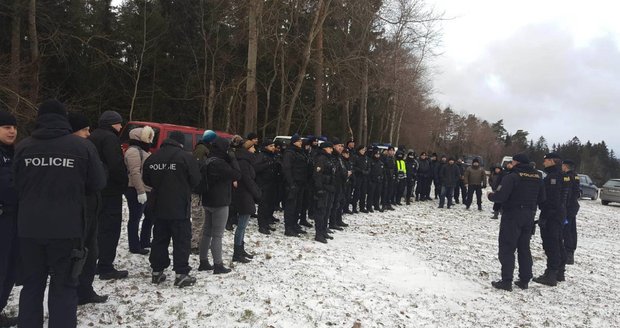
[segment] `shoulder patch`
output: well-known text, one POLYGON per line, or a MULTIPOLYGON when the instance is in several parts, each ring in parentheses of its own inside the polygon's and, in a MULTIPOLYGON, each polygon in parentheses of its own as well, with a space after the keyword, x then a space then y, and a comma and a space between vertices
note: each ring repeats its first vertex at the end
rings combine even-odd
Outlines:
POLYGON ((553 185, 557 184, 557 180, 555 179, 550 179, 550 184, 553 185))
POLYGON ((563 178, 564 182, 570 182, 570 177, 566 176, 563 178))
POLYGON ((575 176, 575 180, 580 180, 580 177, 579 176, 575 176))
POLYGON ((320 172, 321 171, 321 167, 317 166, 316 168, 316 172, 320 172))

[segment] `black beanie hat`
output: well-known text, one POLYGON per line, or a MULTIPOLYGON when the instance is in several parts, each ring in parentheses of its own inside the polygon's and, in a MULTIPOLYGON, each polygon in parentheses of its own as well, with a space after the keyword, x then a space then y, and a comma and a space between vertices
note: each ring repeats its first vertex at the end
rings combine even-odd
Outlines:
POLYGON ((320 148, 333 148, 334 144, 328 141, 324 141, 326 142, 321 143, 320 148))
POLYGON ((294 134, 291 136, 290 143, 291 145, 300 140, 301 138, 298 134, 294 134))
POLYGON ((520 153, 518 154, 514 154, 512 158, 513 160, 523 164, 527 164, 530 163, 529 157, 525 154, 524 153, 520 153))
POLYGON ((275 144, 275 142, 271 139, 266 139, 261 143, 261 147, 263 147, 263 148, 273 144, 275 144))
POLYGON ((1 110, 0 111, 0 126, 17 126, 16 118, 11 113, 1 110))
POLYGON ((247 134, 246 139, 247 140, 258 139, 258 137, 257 133, 253 132, 251 132, 247 134))
POLYGON ((185 136, 182 132, 178 131, 173 131, 169 134, 169 138, 176 141, 182 145, 184 145, 185 141, 185 136))
POLYGON ((89 120, 88 119, 84 114, 77 112, 69 112, 68 116, 69 122, 71 126, 73 132, 76 132, 90 126, 89 120))
POLYGON ((44 102, 39 106, 38 111, 38 116, 41 116, 49 114, 57 114, 62 116, 67 117, 67 111, 65 107, 62 103, 55 99, 51 99, 44 102))
POLYGON ((480 160, 478 158, 474 158, 472 161, 472 165, 474 163, 480 163, 480 160))
POLYGON ((122 118, 120 114, 118 112, 109 110, 102 113, 100 117, 98 122, 100 127, 101 126, 110 126, 115 124, 122 123, 122 118))

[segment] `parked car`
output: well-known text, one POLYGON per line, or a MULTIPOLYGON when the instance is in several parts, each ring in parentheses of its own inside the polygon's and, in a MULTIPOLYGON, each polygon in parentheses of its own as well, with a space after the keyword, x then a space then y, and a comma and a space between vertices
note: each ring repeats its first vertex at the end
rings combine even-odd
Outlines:
POLYGON ((597 200, 599 191, 597 187, 592 181, 592 180, 588 175, 582 174, 578 174, 580 181, 580 196, 581 198, 586 197, 590 198, 593 200, 597 200))
POLYGON ((620 203, 620 179, 610 179, 603 185, 600 191, 600 197, 602 205, 607 205, 612 202, 620 203))
MULTIPOLYGON (((171 132, 176 131, 182 132, 185 136, 185 140, 184 149, 187 151, 192 151, 194 147, 201 139, 205 130, 197 127, 185 126, 163 123, 136 121, 131 121, 126 124, 121 132, 120 136, 123 152, 127 149, 128 145, 129 133, 132 129, 147 125, 153 128, 154 132, 154 138, 150 150, 153 153, 157 151, 164 139, 168 138, 171 132)), ((226 138, 232 138, 233 135, 220 131, 215 131, 218 136, 226 138)))

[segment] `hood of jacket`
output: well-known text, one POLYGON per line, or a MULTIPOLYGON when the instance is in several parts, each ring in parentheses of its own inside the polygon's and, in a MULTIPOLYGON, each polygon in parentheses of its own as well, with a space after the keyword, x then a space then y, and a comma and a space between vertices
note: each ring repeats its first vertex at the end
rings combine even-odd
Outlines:
POLYGON ((36 129, 32 132, 32 137, 38 139, 52 139, 64 136, 72 133, 72 129, 67 117, 59 114, 48 114, 37 117, 36 122, 36 129))

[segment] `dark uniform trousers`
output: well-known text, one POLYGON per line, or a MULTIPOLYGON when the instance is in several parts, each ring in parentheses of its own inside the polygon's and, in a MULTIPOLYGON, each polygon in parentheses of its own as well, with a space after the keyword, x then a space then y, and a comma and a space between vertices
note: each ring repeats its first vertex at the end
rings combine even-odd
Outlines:
POLYGON ((505 211, 501 219, 499 236, 498 240, 499 244, 499 251, 498 256, 502 267, 501 269, 502 281, 512 281, 515 264, 515 249, 518 253, 519 273, 519 277, 521 281, 528 282, 532 279, 532 260, 530 248, 530 243, 536 210, 534 209, 518 208, 505 211))
POLYGON ((411 176, 408 176, 406 180, 406 201, 410 202, 414 192, 415 188, 415 178, 411 176))
POLYGON ((272 217, 275 211, 276 203, 278 196, 278 186, 275 182, 270 184, 266 184, 262 186, 262 196, 259 202, 257 215, 258 217, 258 223, 259 227, 268 228, 271 223, 272 217))
POLYGON ((114 267, 113 263, 116 257, 116 253, 121 231, 122 217, 122 195, 102 195, 102 210, 99 216, 98 239, 99 252, 98 263, 98 273, 106 273, 112 271, 114 267))
POLYGON ((321 236, 325 234, 327 230, 328 220, 334 200, 334 193, 329 192, 325 191, 324 193, 318 194, 316 201, 317 206, 315 216, 315 230, 317 236, 321 236))
POLYGON ((420 175, 417 177, 418 181, 416 191, 415 190, 416 197, 421 198, 425 198, 429 196, 430 194, 430 188, 431 180, 428 176, 420 175))
POLYGON ((576 250, 577 244, 577 237, 576 218, 577 212, 578 214, 579 207, 574 208, 567 208, 567 220, 568 222, 563 228, 564 246, 566 251, 572 253, 576 250))
POLYGON ((387 177, 389 178, 386 178, 383 184, 382 191, 382 205, 389 205, 392 203, 392 199, 394 186, 394 179, 391 177, 387 177))
POLYGON ((15 283, 16 275, 16 268, 19 249, 18 245, 19 243, 17 235, 17 222, 14 213, 8 213, 8 209, 4 208, 5 213, 0 216, 0 313, 7 304, 11 291, 15 283))
POLYGON ((302 205, 301 209, 298 213, 298 219, 297 224, 309 218, 314 220, 315 211, 316 205, 316 201, 314 198, 314 188, 311 186, 307 186, 304 190, 304 196, 302 205))
POLYGON ((463 203, 467 200, 468 189, 466 188, 463 180, 459 179, 455 188, 454 195, 454 200, 458 202, 460 197, 461 200, 462 198, 463 203))
POLYGON ((566 263, 566 251, 564 247, 563 237, 562 222, 559 220, 548 220, 540 227, 543 248, 547 257, 547 268, 550 270, 554 270, 563 271, 566 263))
POLYGON ((337 187, 335 193, 333 193, 333 198, 332 205, 330 211, 328 226, 335 226, 342 221, 342 198, 344 197, 342 188, 337 187))
POLYGON ((382 192, 383 182, 382 180, 378 181, 371 181, 369 184, 369 194, 368 192, 369 198, 368 196, 369 208, 372 204, 375 210, 379 210, 381 203, 380 205, 381 196, 382 192))
POLYGON ((294 230, 298 223, 298 218, 303 209, 304 195, 305 188, 300 182, 294 191, 287 187, 286 194, 286 198, 284 212, 285 228, 290 230, 294 230))
POLYGON ((79 247, 79 239, 44 239, 20 238, 21 255, 23 259, 23 268, 24 280, 19 302, 19 328, 43 327, 43 300, 49 274, 51 277, 49 287, 48 301, 49 311, 49 327, 76 327, 77 321, 77 281, 71 278, 72 261, 71 257, 72 249, 79 247))
POLYGON ((188 262, 191 248, 191 220, 160 220, 154 220, 153 239, 151 247, 151 252, 149 258, 153 272, 161 272, 170 265, 170 261, 168 249, 171 238, 173 243, 173 270, 178 274, 188 274, 191 269, 188 262))
MULTIPOLYGON (((466 205, 470 207, 473 201, 473 197, 474 193, 476 194, 477 204, 477 205, 481 206, 482 202, 482 189, 481 185, 473 185, 469 184, 467 190, 467 196, 463 200, 465 204, 466 205)), ((455 198, 457 198, 456 195, 455 198)))
POLYGON ((98 232, 98 225, 97 218, 99 214, 101 203, 100 195, 96 194, 87 196, 87 217, 86 219, 87 225, 85 233, 85 238, 84 245, 88 250, 88 254, 81 273, 79 277, 79 284, 77 290, 78 299, 85 299, 94 295, 95 293, 92 286, 96 272, 98 253, 98 244, 97 240, 98 232))
POLYGON ((402 198, 404 195, 406 189, 407 183, 406 178, 396 178, 395 181, 395 192, 393 198, 393 203, 401 203, 402 198))
POLYGON ((366 203, 368 191, 368 177, 360 174, 355 176, 355 186, 353 194, 353 208, 356 209, 359 202, 359 210, 366 210, 366 203))

